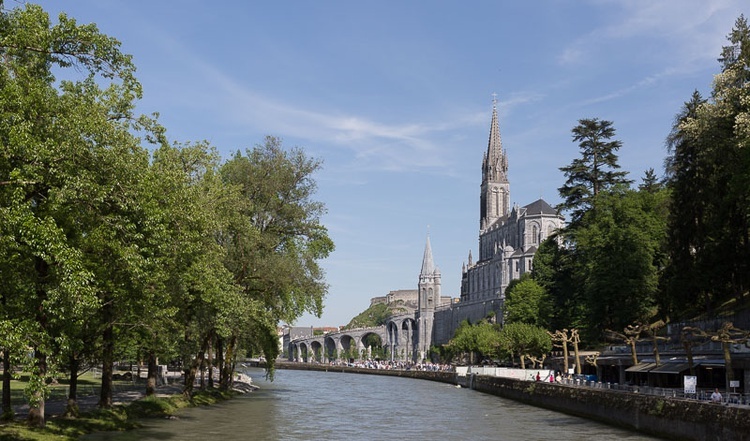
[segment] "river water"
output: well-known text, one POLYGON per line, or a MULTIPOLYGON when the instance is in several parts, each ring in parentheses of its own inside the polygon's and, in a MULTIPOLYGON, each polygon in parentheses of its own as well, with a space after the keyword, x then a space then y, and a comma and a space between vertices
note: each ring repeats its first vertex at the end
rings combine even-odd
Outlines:
POLYGON ((248 374, 261 389, 220 404, 180 411, 177 419, 146 420, 144 428, 128 432, 91 434, 83 440, 286 440, 290 441, 329 440, 388 440, 405 439, 436 440, 627 440, 634 441, 658 439, 582 419, 534 407, 467 389, 430 381, 395 377, 329 372, 278 370, 274 382, 265 381, 263 370, 248 370, 248 374))

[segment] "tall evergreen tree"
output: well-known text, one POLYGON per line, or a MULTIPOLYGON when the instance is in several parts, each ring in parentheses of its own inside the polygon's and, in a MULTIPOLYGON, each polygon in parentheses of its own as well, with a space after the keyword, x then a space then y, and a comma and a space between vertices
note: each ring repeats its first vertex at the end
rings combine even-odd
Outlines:
POLYGON ((618 170, 620 167, 616 153, 622 145, 621 141, 612 139, 615 135, 615 130, 611 121, 593 119, 579 119, 579 124, 572 129, 573 141, 579 143, 581 156, 573 160, 572 164, 559 168, 567 178, 566 183, 558 189, 563 201, 558 207, 570 212, 571 219, 568 228, 575 228, 581 220, 584 213, 595 205, 595 199, 600 192, 619 184, 628 184, 632 182, 625 178, 627 172, 618 170))

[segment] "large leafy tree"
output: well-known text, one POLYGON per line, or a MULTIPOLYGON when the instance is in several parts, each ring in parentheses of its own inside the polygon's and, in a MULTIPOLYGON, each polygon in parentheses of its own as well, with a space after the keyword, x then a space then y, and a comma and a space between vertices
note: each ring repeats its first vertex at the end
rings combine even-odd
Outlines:
POLYGON ((669 184, 674 196, 670 224, 670 262, 667 275, 668 302, 663 306, 671 312, 691 311, 711 313, 722 302, 745 295, 750 283, 750 147, 750 91, 747 86, 750 76, 750 30, 745 16, 740 16, 728 37, 729 45, 724 47, 719 59, 722 71, 715 77, 710 100, 704 100, 696 93, 678 116, 669 139, 670 156, 668 160, 669 184))
POLYGON ((552 348, 552 341, 550 336, 546 330, 542 328, 528 323, 517 322, 515 323, 509 323, 503 326, 499 334, 499 346, 501 350, 513 356, 518 355, 520 359, 521 368, 525 370, 525 360, 529 357, 540 357, 544 356, 550 352, 552 348))
POLYGON ((545 288, 530 277, 524 277, 517 283, 511 283, 506 290, 504 306, 503 310, 504 316, 503 323, 510 323, 519 322, 531 324, 546 328, 549 324, 552 311, 552 307, 550 297, 545 288))
POLYGON ((575 277, 576 266, 575 249, 560 245, 557 236, 547 238, 543 241, 534 257, 534 266, 532 272, 532 278, 547 291, 551 302, 550 329, 576 328, 583 326, 586 317, 582 291, 578 287, 575 277))
POLYGON ((468 320, 460 323, 453 338, 445 346, 453 356, 468 354, 468 360, 471 365, 477 361, 476 355, 480 359, 497 357, 500 343, 499 336, 499 326, 484 320, 472 325, 468 320))
POLYGON ((586 325, 587 336, 592 340, 600 338, 602 329, 621 329, 633 322, 646 321, 653 315, 658 291, 658 272, 663 263, 663 245, 666 232, 665 192, 652 193, 645 190, 637 191, 623 189, 619 191, 609 191, 600 195, 596 209, 585 214, 584 225, 577 234, 576 250, 582 262, 580 279, 586 305, 587 316, 586 325))
POLYGON ((112 170, 104 170, 98 160, 105 156, 107 148, 131 148, 129 130, 133 125, 131 100, 140 95, 140 87, 132 75, 134 70, 129 57, 121 53, 117 41, 102 34, 92 25, 80 25, 62 13, 57 25, 51 25, 48 15, 38 6, 28 5, 0 14, 0 114, 0 141, 3 147, 0 157, 0 200, 3 226, 11 235, 10 249, 21 257, 18 262, 24 267, 21 285, 29 288, 8 295, 25 295, 26 317, 33 324, 27 337, 35 353, 28 390, 31 404, 30 419, 34 425, 44 425, 44 403, 47 377, 56 369, 58 349, 65 347, 68 327, 80 322, 98 303, 83 241, 91 239, 89 219, 80 217, 81 211, 104 202, 108 195, 101 193, 102 188, 113 188, 112 180, 107 184, 99 179, 115 176, 112 170), (84 74, 83 80, 56 83, 54 71, 71 67, 84 74))
MULTIPOLYGON (((235 217, 220 239, 226 250, 225 265, 242 291, 246 304, 255 312, 248 315, 244 328, 254 339, 257 349, 262 349, 268 360, 273 360, 278 352, 276 326, 279 320, 293 322, 305 311, 320 315, 327 286, 319 260, 328 256, 335 247, 320 219, 326 210, 322 203, 313 199, 317 187, 311 175, 321 167, 320 161, 309 158, 298 148, 284 149, 280 140, 273 137, 267 137, 264 143, 243 154, 238 152, 222 166, 221 175, 225 183, 237 187, 240 193, 235 217)), ((232 351, 239 338, 238 332, 233 332, 227 341, 227 349, 232 351)))

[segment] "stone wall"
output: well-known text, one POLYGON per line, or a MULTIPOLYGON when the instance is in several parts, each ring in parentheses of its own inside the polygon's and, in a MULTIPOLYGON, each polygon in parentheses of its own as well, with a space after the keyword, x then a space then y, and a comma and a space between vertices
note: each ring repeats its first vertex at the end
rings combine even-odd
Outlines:
POLYGON ((746 441, 750 440, 750 410, 744 407, 720 405, 701 401, 669 398, 603 389, 570 387, 540 382, 522 381, 498 377, 476 376, 468 381, 473 389, 530 404, 607 423, 674 440, 687 440, 746 441))
POLYGON ((495 299, 468 303, 462 302, 452 304, 449 308, 441 309, 437 309, 434 316, 432 345, 436 346, 448 343, 453 336, 460 323, 468 319, 472 323, 476 323, 481 320, 486 318, 494 312, 496 316, 501 313, 502 303, 501 299, 495 299))

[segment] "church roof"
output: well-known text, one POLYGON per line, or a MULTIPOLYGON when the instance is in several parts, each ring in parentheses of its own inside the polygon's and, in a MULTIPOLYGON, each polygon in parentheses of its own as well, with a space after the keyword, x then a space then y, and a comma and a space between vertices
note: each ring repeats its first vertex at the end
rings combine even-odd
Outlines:
POLYGON ((540 214, 557 215, 558 211, 546 202, 541 198, 536 201, 522 207, 526 209, 526 215, 538 215, 540 214))

